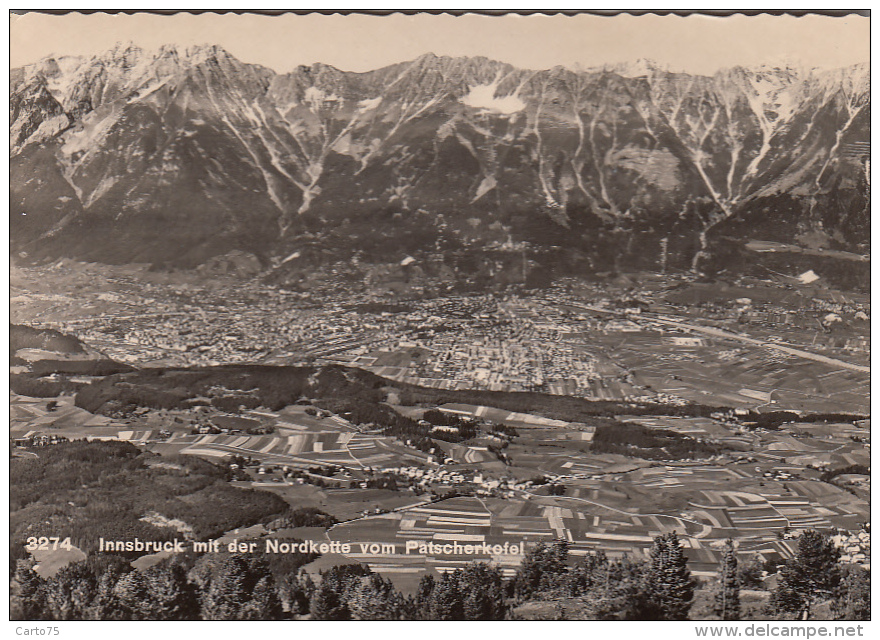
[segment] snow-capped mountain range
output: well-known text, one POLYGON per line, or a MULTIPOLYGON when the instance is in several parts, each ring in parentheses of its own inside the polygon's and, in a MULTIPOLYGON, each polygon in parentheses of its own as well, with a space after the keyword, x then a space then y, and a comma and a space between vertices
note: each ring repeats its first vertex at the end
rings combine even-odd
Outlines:
POLYGON ((484 58, 423 57, 366 73, 349 73, 319 63, 283 74, 239 61, 220 47, 163 48, 153 53, 122 44, 100 56, 51 58, 11 71, 10 132, 12 249, 20 258, 38 260, 64 256, 109 262, 153 262, 193 266, 232 250, 248 251, 267 261, 293 254, 394 259, 421 251, 520 244, 568 247, 599 263, 603 254, 647 267, 668 260, 696 268, 724 239, 748 237, 793 242, 799 234, 821 232, 833 246, 852 249, 868 241, 869 70, 866 64, 829 71, 805 71, 790 67, 732 68, 708 77, 671 72, 647 61, 588 70, 525 70, 484 58))

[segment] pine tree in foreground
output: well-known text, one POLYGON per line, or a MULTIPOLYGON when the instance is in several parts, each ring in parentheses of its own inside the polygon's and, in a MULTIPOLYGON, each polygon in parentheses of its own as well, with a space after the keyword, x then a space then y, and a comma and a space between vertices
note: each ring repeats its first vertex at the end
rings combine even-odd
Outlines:
POLYGON ((832 598, 838 588, 841 579, 838 561, 840 553, 829 537, 815 530, 806 530, 799 538, 797 555, 786 563, 779 573, 779 584, 771 596, 770 607, 778 614, 796 614, 799 619, 808 619, 814 604, 832 598))
POLYGON ((565 541, 557 540, 550 544, 539 543, 526 554, 514 578, 514 591, 518 599, 525 600, 542 591, 554 587, 568 572, 567 560, 568 556, 568 546, 565 541))
POLYGON ((741 615, 739 594, 740 588, 738 573, 738 564, 733 541, 729 538, 726 544, 724 557, 719 582, 719 587, 715 596, 714 613, 722 620, 739 620, 741 615))
POLYGON ((346 620, 350 619, 350 614, 348 608, 334 589, 332 585, 325 580, 315 591, 310 603, 310 612, 312 620, 346 620))
POLYGON ((655 537, 651 553, 651 568, 648 578, 648 592, 658 609, 658 619, 667 620, 686 620, 694 597, 695 584, 690 574, 680 541, 675 531, 655 537))
POLYGON ((91 620, 90 607, 99 588, 94 574, 84 561, 79 561, 66 566, 59 570, 54 577, 46 581, 45 590, 45 600, 47 609, 52 619, 61 621, 74 620, 91 620))
POLYGON ((261 558, 254 558, 235 553, 213 567, 209 580, 201 598, 201 615, 204 620, 272 620, 281 618, 282 608, 275 589, 274 580, 265 561, 261 558))
POLYGON ((461 570, 460 585, 462 600, 462 613, 465 620, 500 620, 504 619, 507 607, 505 603, 504 592, 504 581, 500 570, 496 567, 483 563, 471 563, 461 570))
POLYGON ((841 581, 832 604, 832 610, 836 620, 870 620, 871 599, 870 580, 870 571, 856 565, 846 567, 845 576, 841 581))
POLYGON ((45 582, 33 569, 33 562, 26 560, 17 560, 10 596, 10 620, 41 620, 46 616, 45 609, 45 582))
POLYGON ((405 600, 395 589, 391 582, 377 574, 359 578, 359 583, 349 598, 348 605, 352 618, 356 620, 399 620, 405 618, 405 600))
POLYGON ((291 574, 282 579, 279 585, 279 597, 292 615, 303 615, 309 612, 309 607, 311 598, 316 588, 308 573, 304 569, 297 574, 291 574))
POLYGON ((462 601, 460 581, 460 573, 456 572, 444 572, 439 581, 436 581, 428 602, 427 615, 429 620, 463 620, 462 601))
MULTIPOLYGON (((173 559, 168 559, 144 571, 150 595, 149 602, 149 620, 192 620, 198 618, 199 611, 197 595, 192 585, 188 583, 185 567, 173 559)), ((271 613, 272 609, 268 606, 267 610, 271 613)))

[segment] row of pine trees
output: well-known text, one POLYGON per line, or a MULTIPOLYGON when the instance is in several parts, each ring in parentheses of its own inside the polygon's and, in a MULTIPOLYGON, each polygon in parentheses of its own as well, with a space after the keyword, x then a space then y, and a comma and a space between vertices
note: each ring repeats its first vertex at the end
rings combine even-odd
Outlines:
MULTIPOLYGON (((279 577, 261 555, 211 554, 197 558, 169 558, 147 569, 134 569, 118 556, 98 556, 66 566, 48 581, 38 577, 29 561, 18 560, 12 576, 10 616, 16 620, 266 620, 289 619, 342 620, 498 620, 523 618, 530 605, 556 603, 546 619, 655 620, 686 620, 690 617, 698 584, 690 573, 681 541, 674 532, 655 537, 648 562, 637 562, 627 558, 611 559, 599 552, 572 563, 565 541, 536 545, 526 555, 516 574, 508 581, 497 568, 484 563, 471 563, 461 570, 423 577, 414 596, 403 596, 390 581, 358 564, 334 566, 322 574, 317 585, 303 569, 279 577)), ((857 567, 838 565, 839 553, 827 536, 813 530, 801 534, 797 555, 780 568, 777 585, 761 611, 750 610, 748 615, 779 619, 809 619, 821 603, 828 603, 834 619, 870 620, 870 572, 857 567)), ((711 614, 699 617, 726 620, 741 620, 741 575, 734 543, 728 540, 714 590, 711 614)))

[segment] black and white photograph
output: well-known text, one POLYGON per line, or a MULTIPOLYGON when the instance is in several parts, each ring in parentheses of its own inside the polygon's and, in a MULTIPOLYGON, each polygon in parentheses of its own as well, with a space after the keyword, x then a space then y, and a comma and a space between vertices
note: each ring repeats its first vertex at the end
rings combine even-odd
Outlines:
MULTIPOLYGON (((863 637, 871 627, 870 545, 870 11, 267 11, 13 11, 9 15, 9 434, 9 636, 125 633, 106 621, 593 621, 573 633, 661 633, 661 637, 740 636, 863 637)), ((141 633, 191 634, 202 627, 148 625, 141 633)))

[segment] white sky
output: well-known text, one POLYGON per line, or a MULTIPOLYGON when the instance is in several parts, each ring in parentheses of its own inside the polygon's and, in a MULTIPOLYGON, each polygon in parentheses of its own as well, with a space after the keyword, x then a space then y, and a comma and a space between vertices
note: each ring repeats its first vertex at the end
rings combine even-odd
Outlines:
POLYGON ((723 67, 790 60, 811 67, 831 68, 869 61, 869 19, 864 17, 782 16, 627 16, 457 16, 284 15, 279 17, 229 14, 112 16, 103 14, 57 16, 31 14, 10 17, 10 67, 17 67, 50 55, 91 54, 110 49, 117 41, 132 41, 146 50, 164 45, 219 44, 244 62, 261 64, 282 73, 302 64, 324 62, 344 70, 364 71, 415 58, 426 52, 456 56, 481 55, 523 68, 542 69, 558 65, 587 67, 647 57, 674 68, 707 75, 723 67))

